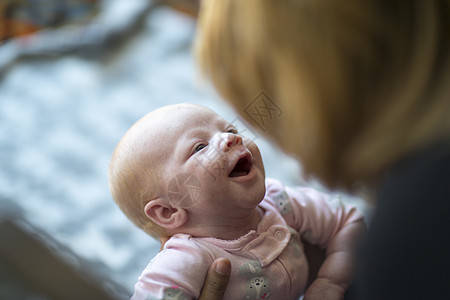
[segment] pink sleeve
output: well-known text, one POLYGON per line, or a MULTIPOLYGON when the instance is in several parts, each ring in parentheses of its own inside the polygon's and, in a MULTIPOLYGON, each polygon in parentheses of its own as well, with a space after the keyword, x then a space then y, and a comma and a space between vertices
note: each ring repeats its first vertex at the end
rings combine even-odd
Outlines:
POLYGON ((267 187, 266 198, 276 206, 289 226, 293 228, 301 234, 303 240, 315 245, 326 248, 338 232, 347 225, 364 219, 363 215, 357 211, 354 207, 344 205, 338 196, 333 196, 323 193, 311 188, 301 187, 295 188, 284 187, 281 182, 269 179, 266 182, 267 187))
POLYGON ((135 286, 135 292, 131 299, 132 300, 161 299, 197 299, 200 294, 202 286, 208 270, 213 261, 213 259, 209 252, 190 239, 172 237, 166 244, 164 250, 156 255, 143 272, 135 286))

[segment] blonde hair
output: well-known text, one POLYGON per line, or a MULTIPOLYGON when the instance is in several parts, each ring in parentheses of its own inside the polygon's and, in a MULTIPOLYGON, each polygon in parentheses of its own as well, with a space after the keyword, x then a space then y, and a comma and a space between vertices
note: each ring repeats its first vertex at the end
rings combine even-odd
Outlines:
POLYGON ((203 0, 200 12, 198 33, 195 47, 201 69, 211 80, 220 93, 251 122, 256 123, 244 113, 260 90, 268 92, 273 100, 284 112, 279 118, 269 118, 264 129, 287 151, 300 157, 306 172, 317 176, 330 186, 351 188, 357 182, 371 183, 379 177, 385 169, 405 155, 436 139, 448 139, 450 135, 450 94, 447 80, 450 76, 449 43, 449 0, 422 1, 392 0, 346 0, 203 0))
POLYGON ((146 141, 139 137, 133 136, 136 127, 140 126, 138 121, 125 135, 117 145, 112 156, 109 167, 108 178, 110 188, 113 199, 125 215, 138 227, 148 234, 157 239, 161 236, 167 235, 165 229, 156 224, 147 217, 144 211, 144 207, 150 200, 154 198, 161 184, 160 180, 158 176, 159 172, 158 166, 142 158, 146 157, 145 149, 150 149, 151 145, 147 145, 146 141), (135 140, 145 144, 143 145, 136 143, 135 140))

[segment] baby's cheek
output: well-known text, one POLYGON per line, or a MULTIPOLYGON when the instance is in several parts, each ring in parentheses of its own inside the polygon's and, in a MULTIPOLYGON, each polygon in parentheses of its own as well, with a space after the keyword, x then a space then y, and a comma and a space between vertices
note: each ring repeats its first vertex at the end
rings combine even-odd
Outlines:
POLYGON ((202 185, 199 179, 195 175, 187 173, 180 173, 173 177, 168 183, 167 192, 170 199, 173 203, 181 207, 188 208, 192 206, 200 199, 202 192, 202 185))

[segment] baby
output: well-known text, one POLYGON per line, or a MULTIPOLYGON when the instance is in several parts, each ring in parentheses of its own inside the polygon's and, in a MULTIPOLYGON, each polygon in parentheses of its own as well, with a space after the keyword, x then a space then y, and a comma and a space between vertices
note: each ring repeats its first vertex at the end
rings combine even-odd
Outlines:
POLYGON ((113 198, 125 214, 139 227, 154 237, 171 236, 160 253, 156 255, 141 275, 135 287, 134 300, 155 299, 195 299, 199 297, 207 271, 216 258, 229 258, 232 266, 231 277, 224 299, 297 299, 304 294, 306 299, 343 299, 344 294, 352 279, 353 263, 353 247, 364 227, 363 216, 353 208, 346 207, 337 199, 309 188, 287 188, 277 180, 266 179, 261 155, 257 146, 238 132, 234 126, 206 107, 190 104, 178 104, 164 107, 149 113, 131 127, 116 147, 110 164, 109 180, 113 198), (305 292, 305 287, 308 275, 308 264, 303 251, 303 240, 326 249, 326 257, 316 279, 305 292))

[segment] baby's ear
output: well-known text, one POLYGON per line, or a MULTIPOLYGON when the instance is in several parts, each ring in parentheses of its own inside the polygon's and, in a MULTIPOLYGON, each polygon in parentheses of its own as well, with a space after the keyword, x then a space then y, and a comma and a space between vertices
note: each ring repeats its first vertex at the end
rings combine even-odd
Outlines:
POLYGON ((175 229, 183 225, 187 222, 188 218, 187 212, 181 208, 174 207, 167 201, 163 198, 156 198, 147 203, 144 208, 144 211, 147 217, 151 219, 153 222, 162 227, 168 229, 175 229))

